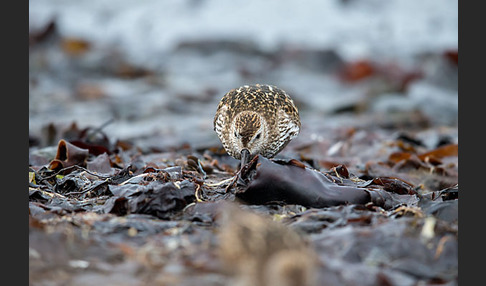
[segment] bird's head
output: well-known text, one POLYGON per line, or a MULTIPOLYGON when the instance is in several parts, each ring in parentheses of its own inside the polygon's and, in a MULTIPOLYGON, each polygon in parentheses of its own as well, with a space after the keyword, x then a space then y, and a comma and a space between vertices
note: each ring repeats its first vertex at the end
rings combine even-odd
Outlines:
POLYGON ((257 113, 249 111, 245 111, 237 115, 234 120, 232 125, 230 137, 235 151, 235 158, 241 159, 242 166, 247 163, 256 155, 261 153, 265 146, 268 139, 268 129, 266 119, 257 113))

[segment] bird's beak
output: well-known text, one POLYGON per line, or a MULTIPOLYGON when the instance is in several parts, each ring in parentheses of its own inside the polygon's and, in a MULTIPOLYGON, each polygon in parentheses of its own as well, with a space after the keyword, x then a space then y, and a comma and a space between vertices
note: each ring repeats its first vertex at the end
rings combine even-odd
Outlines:
POLYGON ((246 165, 250 160, 250 153, 248 149, 242 149, 241 154, 241 168, 239 169, 242 169, 244 165, 246 165))

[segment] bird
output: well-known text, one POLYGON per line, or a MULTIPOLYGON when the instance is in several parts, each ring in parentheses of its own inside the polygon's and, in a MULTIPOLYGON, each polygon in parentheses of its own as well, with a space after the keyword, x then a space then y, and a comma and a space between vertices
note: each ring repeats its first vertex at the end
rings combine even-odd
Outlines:
POLYGON ((297 137, 300 131, 301 125, 298 109, 287 92, 273 85, 263 84, 255 84, 253 85, 246 85, 233 89, 226 93, 220 101, 213 121, 214 129, 227 153, 234 158, 241 161, 241 167, 247 164, 254 156, 259 155, 268 158, 272 158, 280 152, 293 138, 297 137))

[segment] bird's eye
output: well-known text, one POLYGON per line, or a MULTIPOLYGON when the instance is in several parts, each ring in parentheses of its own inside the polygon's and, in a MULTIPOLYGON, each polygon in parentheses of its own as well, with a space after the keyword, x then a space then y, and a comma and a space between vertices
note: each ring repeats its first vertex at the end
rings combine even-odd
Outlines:
POLYGON ((255 139, 260 139, 261 135, 261 133, 260 133, 256 135, 255 139))
POLYGON ((234 135, 237 139, 238 138, 238 134, 236 130, 234 133, 234 135))

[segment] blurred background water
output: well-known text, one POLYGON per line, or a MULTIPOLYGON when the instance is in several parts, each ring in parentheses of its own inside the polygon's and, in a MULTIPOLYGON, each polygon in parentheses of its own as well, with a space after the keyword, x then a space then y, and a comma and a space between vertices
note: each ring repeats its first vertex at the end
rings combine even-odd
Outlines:
MULTIPOLYGON (((129 139, 144 147, 161 149, 188 143, 197 148, 216 146, 219 142, 211 124, 217 104, 225 92, 245 84, 264 83, 276 85, 291 94, 300 110, 303 128, 296 141, 318 135, 320 128, 332 126, 386 126, 387 122, 423 117, 429 126, 457 128, 458 102, 458 2, 453 0, 359 1, 355 0, 311 1, 201 0, 169 1, 31 0, 29 4, 29 135, 40 138, 48 125, 67 126, 74 122, 80 127, 99 126, 113 119, 103 130, 112 140, 129 139)), ((56 143, 41 141, 41 145, 56 143)))

